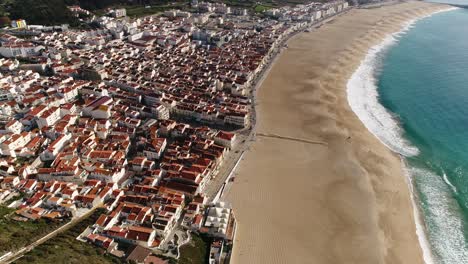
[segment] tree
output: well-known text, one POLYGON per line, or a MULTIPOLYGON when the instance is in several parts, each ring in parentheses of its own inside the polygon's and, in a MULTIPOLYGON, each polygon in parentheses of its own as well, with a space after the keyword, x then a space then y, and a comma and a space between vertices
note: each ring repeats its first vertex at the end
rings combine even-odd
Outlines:
POLYGON ((61 24, 71 24, 76 22, 76 18, 72 14, 65 4, 64 0, 14 0, 8 7, 9 12, 12 19, 24 19, 30 24, 52 25, 61 24))

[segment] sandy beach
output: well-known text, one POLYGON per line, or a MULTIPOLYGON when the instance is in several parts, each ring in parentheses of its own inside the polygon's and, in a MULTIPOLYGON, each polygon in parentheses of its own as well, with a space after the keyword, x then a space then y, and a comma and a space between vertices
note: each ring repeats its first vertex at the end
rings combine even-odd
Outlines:
POLYGON ((257 137, 245 154, 236 172, 236 179, 227 196, 227 200, 232 202, 238 222, 237 232, 232 259, 233 264, 258 263, 372 263, 423 263, 422 251, 418 241, 409 189, 404 175, 399 157, 388 149, 365 128, 348 104, 346 89, 347 81, 359 65, 370 47, 377 44, 389 33, 399 31, 405 22, 447 7, 423 2, 406 2, 370 9, 354 9, 317 29, 297 35, 288 42, 289 48, 282 52, 259 89, 257 100, 257 137), (295 138, 304 139, 311 142, 291 140, 295 138), (266 136, 272 134, 286 138, 266 136))

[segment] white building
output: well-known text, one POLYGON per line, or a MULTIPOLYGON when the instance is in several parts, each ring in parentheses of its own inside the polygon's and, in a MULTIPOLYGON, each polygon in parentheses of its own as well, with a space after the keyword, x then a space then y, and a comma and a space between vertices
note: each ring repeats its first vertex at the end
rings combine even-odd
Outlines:
POLYGON ((166 138, 156 138, 150 142, 143 152, 144 156, 149 160, 155 160, 160 158, 165 148, 166 148, 167 142, 166 138))
POLYGON ((89 173, 89 178, 96 179, 106 183, 110 182, 117 183, 125 174, 126 170, 122 167, 121 169, 115 168, 117 169, 101 169, 97 168, 93 171, 89 173))
POLYGON ((18 150, 26 145, 31 139, 31 134, 26 132, 24 132, 20 134, 14 134, 11 136, 3 135, 5 136, 0 137, 0 154, 3 155, 9 156, 16 157, 15 149, 16 150, 18 150))
POLYGON ((60 108, 56 107, 51 107, 51 108, 45 111, 37 118, 36 122, 40 130, 41 129, 44 127, 51 126, 53 126, 61 117, 60 112, 60 108))
POLYGON ((63 134, 58 137, 57 139, 50 143, 46 150, 41 154, 41 159, 44 160, 53 160, 69 141, 71 138, 71 134, 67 133, 68 134, 63 134))
POLYGON ((232 210, 229 204, 222 202, 218 202, 208 209, 205 221, 204 226, 205 227, 209 228, 209 233, 213 235, 223 237, 223 238, 227 236, 227 232, 229 224, 231 220, 232 214, 232 210))
POLYGON ((164 105, 159 105, 155 107, 153 107, 151 108, 151 112, 156 115, 157 119, 169 119, 170 115, 168 107, 167 109, 164 105))
POLYGON ((122 9, 115 9, 110 11, 110 15, 117 18, 121 17, 125 17, 127 15, 126 10, 125 8, 120 8, 122 9))
POLYGON ((7 43, 3 44, 0 48, 0 54, 4 57, 10 58, 15 57, 19 57, 38 56, 44 48, 43 46, 36 46, 30 43, 24 42, 20 42, 22 43, 7 43))
POLYGON ((221 132, 220 130, 214 138, 215 143, 220 145, 226 147, 232 148, 235 144, 236 138, 236 134, 222 131, 221 132))
POLYGON ((20 122, 16 120, 11 120, 13 121, 8 122, 5 126, 6 131, 10 133, 16 134, 20 134, 23 128, 23 124, 20 122))
POLYGON ((97 119, 108 119, 111 115, 112 101, 113 103, 112 98, 111 98, 107 96, 103 96, 94 100, 83 108, 82 113, 83 116, 90 116, 97 119))
POLYGON ((249 119, 248 121, 249 115, 246 113, 239 113, 237 114, 232 114, 226 115, 224 120, 225 124, 229 124, 238 126, 243 127, 247 126, 249 119))

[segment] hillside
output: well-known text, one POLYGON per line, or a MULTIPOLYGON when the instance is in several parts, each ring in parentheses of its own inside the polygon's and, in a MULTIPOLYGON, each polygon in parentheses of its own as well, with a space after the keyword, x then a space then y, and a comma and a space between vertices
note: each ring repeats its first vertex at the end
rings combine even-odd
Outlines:
POLYGON ((3 16, 7 16, 11 19, 17 19, 21 18, 26 19, 29 24, 37 24, 50 25, 67 23, 70 24, 74 24, 76 20, 68 9, 64 0, 0 0, 0 11, 3 16))
MULTIPOLYGON (((78 5, 85 9, 93 11, 100 10, 113 6, 145 6, 150 5, 158 11, 158 7, 165 6, 174 1, 166 0, 0 0, 0 22, 9 20, 1 19, 7 17, 11 19, 23 18, 30 24, 56 25, 65 23, 73 25, 77 24, 77 19, 73 17, 67 6, 72 5, 78 5)), ((307 0, 265 0, 261 1, 247 0, 206 0, 212 2, 223 2, 229 5, 254 9, 260 4, 265 4, 272 7, 290 4, 291 5, 312 2, 307 0)), ((316 0, 314 1, 325 2, 330 0, 316 0)), ((359 0, 363 2, 368 0, 359 0)))

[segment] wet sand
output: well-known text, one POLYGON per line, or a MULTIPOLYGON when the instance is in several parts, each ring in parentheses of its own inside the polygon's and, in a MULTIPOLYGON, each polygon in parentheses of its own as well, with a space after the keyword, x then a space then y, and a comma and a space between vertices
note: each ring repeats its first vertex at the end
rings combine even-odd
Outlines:
POLYGON ((258 263, 372 263, 423 263, 422 252, 418 241, 410 195, 399 157, 388 149, 368 131, 349 107, 346 95, 346 85, 349 78, 358 66, 370 47, 377 44, 389 33, 399 31, 403 23, 411 19, 431 13, 447 6, 418 2, 407 2, 371 9, 354 9, 319 28, 296 36, 288 42, 289 48, 283 51, 261 85, 258 93, 257 124, 257 133, 268 135, 274 134, 282 137, 257 136, 239 166, 235 182, 227 196, 227 200, 232 202, 238 222, 237 232, 232 259, 233 264, 258 263), (292 138, 306 139, 311 142, 290 140, 292 138), (314 140, 326 144, 313 144, 314 140))

